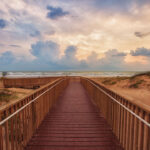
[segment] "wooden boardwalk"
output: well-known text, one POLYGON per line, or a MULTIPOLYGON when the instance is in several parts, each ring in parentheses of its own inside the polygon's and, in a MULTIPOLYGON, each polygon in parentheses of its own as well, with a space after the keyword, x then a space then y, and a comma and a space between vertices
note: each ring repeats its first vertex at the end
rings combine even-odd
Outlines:
POLYGON ((112 132, 109 126, 98 110, 93 104, 88 96, 86 91, 78 81, 71 81, 65 90, 59 98, 55 106, 51 110, 46 117, 29 142, 25 150, 123 150, 119 145, 119 143, 112 132))

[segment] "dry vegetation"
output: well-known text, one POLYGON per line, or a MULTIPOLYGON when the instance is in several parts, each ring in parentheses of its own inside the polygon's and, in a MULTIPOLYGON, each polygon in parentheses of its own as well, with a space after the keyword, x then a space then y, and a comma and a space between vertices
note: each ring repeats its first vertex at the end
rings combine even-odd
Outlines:
POLYGON ((9 102, 10 99, 16 99, 17 97, 16 93, 8 90, 6 89, 2 89, 4 90, 0 90, 0 102, 9 102))
POLYGON ((0 104, 1 106, 10 102, 16 100, 20 99, 27 95, 34 90, 30 89, 26 89, 16 88, 2 88, 4 89, 0 89, 0 104))
POLYGON ((140 74, 130 77, 113 77, 97 78, 93 78, 95 81, 100 83, 104 85, 108 88, 109 88, 115 92, 127 98, 131 101, 132 101, 140 103, 142 102, 143 104, 148 105, 150 106, 150 72, 145 73, 140 74))
POLYGON ((33 92, 35 90, 43 86, 48 83, 53 81, 57 79, 58 78, 52 77, 52 78, 47 77, 41 78, 30 78, 32 79, 24 78, 10 78, 6 83, 5 81, 5 86, 4 88, 4 84, 2 79, 4 79, 6 75, 5 74, 7 73, 3 73, 3 77, 1 78, 0 79, 0 106, 7 104, 13 103, 15 101, 19 101, 17 100, 21 99, 26 96, 33 92), (5 87, 9 87, 9 88, 7 88, 5 87), (14 87, 12 88, 10 88, 10 87, 14 87))

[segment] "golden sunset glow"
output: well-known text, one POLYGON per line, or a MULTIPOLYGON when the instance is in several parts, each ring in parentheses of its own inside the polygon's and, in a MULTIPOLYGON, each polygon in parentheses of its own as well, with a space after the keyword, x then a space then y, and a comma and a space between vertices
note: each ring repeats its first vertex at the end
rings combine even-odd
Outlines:
MULTIPOLYGON (((27 64, 30 71, 30 62, 34 67, 34 62, 36 59, 43 60, 47 56, 45 64, 56 64, 56 70, 60 67, 67 69, 67 67, 63 67, 62 62, 65 62, 66 49, 71 46, 76 50, 71 54, 72 60, 72 64, 76 69, 84 67, 80 64, 83 60, 87 70, 90 70, 92 62, 88 59, 92 57, 93 51, 98 57, 96 58, 97 64, 92 65, 94 68, 100 70, 104 68, 107 70, 107 66, 112 65, 104 59, 108 58, 113 60, 117 59, 122 62, 114 62, 117 67, 111 66, 115 68, 121 70, 117 65, 123 65, 121 69, 126 70, 134 64, 138 70, 148 70, 150 63, 150 3, 145 0, 143 2, 137 1, 120 1, 114 0, 113 4, 108 0, 107 3, 105 1, 93 0, 80 1, 58 0, 53 1, 47 0, 46 1, 38 0, 31 1, 27 0, 13 0, 9 1, 2 0, 0 4, 0 55, 2 60, 5 59, 3 55, 7 52, 11 53, 9 57, 13 57, 14 65, 16 65, 21 60, 26 61, 22 64, 27 64), (55 62, 51 62, 51 57, 56 57, 55 62), (115 59, 113 54, 111 51, 115 52, 115 59), (131 51, 135 51, 134 55, 131 51), (124 56, 119 54, 124 53, 124 56)), ((7 65, 2 68, 11 68, 7 65)))

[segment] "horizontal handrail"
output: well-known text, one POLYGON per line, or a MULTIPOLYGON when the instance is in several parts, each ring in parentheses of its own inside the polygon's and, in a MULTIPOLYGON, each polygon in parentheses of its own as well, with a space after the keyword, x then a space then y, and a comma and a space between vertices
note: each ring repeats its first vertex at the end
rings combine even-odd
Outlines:
POLYGON ((138 107, 142 109, 148 113, 150 114, 150 106, 146 104, 141 102, 142 101, 133 101, 123 95, 120 94, 116 92, 112 89, 109 88, 103 84, 93 79, 88 78, 92 81, 92 82, 101 87, 102 87, 103 90, 104 88, 104 92, 106 88, 108 90, 105 92, 109 91, 108 94, 110 91, 110 96, 111 94, 115 94, 115 95, 120 97, 129 102, 130 103, 131 103, 138 107))
POLYGON ((0 113, 6 110, 7 109, 8 109, 13 106, 17 104, 18 103, 19 103, 24 100, 28 98, 36 93, 37 93, 43 90, 48 86, 55 83, 56 82, 57 82, 63 78, 59 78, 50 82, 35 90, 24 97, 20 99, 13 101, 7 104, 1 106, 0 109, 0 113))
POLYGON ((62 80, 58 82, 54 85, 38 96, 36 98, 32 100, 28 103, 22 107, 12 114, 0 122, 0 127, 2 125, 7 121, 17 114, 29 105, 35 101, 40 97, 49 91, 54 87, 66 79, 62 79, 62 80))
POLYGON ((52 82, 50 82, 44 86, 34 91, 33 93, 26 97, 18 101, 11 105, 8 105, 7 107, 0 110, 0 150, 24 150, 24 148, 28 143, 31 138, 45 117, 56 102, 61 93, 68 84, 68 78, 60 78, 52 82))
POLYGON ((81 82, 85 88, 88 92, 94 102, 97 106, 109 125, 110 125, 114 134, 115 134, 119 141, 122 147, 126 150, 150 150, 150 141, 149 143, 150 137, 150 112, 129 101, 121 96, 110 90, 104 86, 90 79, 83 77, 82 76, 81 81, 81 82))
POLYGON ((36 88, 40 86, 42 86, 56 79, 61 78, 59 77, 33 77, 29 78, 23 77, 25 78, 4 78, 2 79, 3 83, 4 88, 5 87, 9 87, 7 88, 12 87, 13 87, 20 88, 18 87, 29 88, 36 88))
POLYGON ((86 79, 87 80, 93 85, 96 87, 105 94, 109 97, 114 101, 117 103, 129 112, 137 118, 142 122, 149 127, 150 127, 150 123, 149 123, 142 118, 136 114, 131 110, 121 103, 119 102, 109 94, 102 89, 91 81, 92 80, 86 79))

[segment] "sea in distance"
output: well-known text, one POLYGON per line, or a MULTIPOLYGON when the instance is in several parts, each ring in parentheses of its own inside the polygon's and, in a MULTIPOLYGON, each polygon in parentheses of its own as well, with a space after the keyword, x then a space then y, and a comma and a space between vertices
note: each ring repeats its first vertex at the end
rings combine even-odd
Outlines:
MULTIPOLYGON (((11 78, 11 77, 15 78, 30 77, 41 77, 62 76, 77 76, 94 77, 118 77, 116 76, 120 77, 127 76, 129 77, 139 73, 141 72, 122 71, 124 72, 120 71, 58 71, 46 72, 42 72, 38 71, 40 72, 7 72, 6 77, 11 78)), ((2 72, 0 72, 0 77, 2 77, 2 72)))

